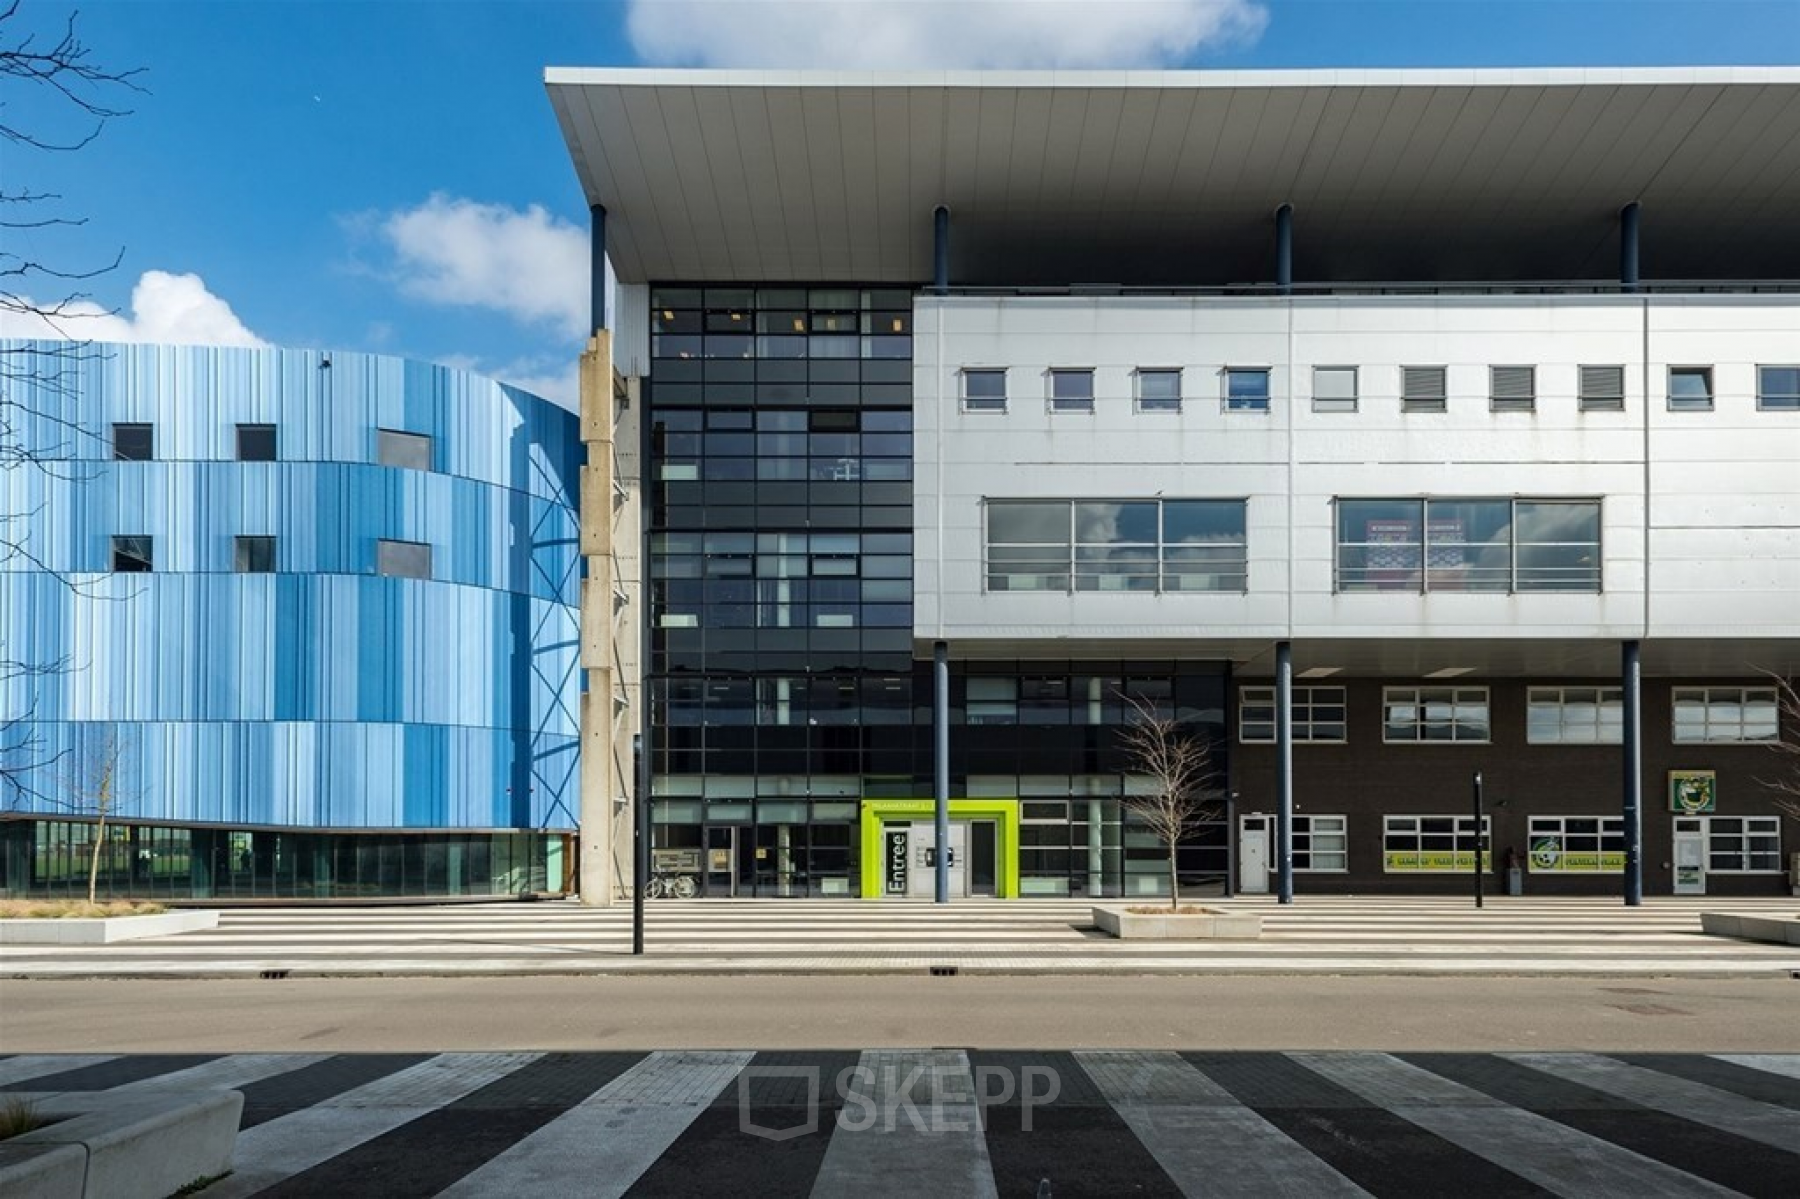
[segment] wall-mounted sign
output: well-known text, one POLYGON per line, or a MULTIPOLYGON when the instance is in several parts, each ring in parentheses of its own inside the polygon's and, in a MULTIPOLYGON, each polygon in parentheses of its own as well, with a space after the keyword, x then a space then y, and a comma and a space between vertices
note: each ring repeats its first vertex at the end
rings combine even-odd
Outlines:
POLYGON ((1621 851, 1565 851, 1558 837, 1543 837, 1532 843, 1529 856, 1530 871, 1534 873, 1623 873, 1627 856, 1621 851))
MULTIPOLYGON (((1404 850, 1384 852, 1384 871, 1389 872, 1470 872, 1474 865, 1474 851, 1420 851, 1404 850)), ((1492 852, 1485 849, 1482 853, 1483 870, 1492 868, 1492 852)))
POLYGON ((1668 773, 1669 811, 1685 814, 1711 813, 1717 811, 1717 787, 1716 772, 1712 770, 1673 770, 1668 773))
POLYGON ((909 830, 903 826, 889 826, 884 831, 884 890, 886 894, 903 896, 908 893, 908 856, 909 830))

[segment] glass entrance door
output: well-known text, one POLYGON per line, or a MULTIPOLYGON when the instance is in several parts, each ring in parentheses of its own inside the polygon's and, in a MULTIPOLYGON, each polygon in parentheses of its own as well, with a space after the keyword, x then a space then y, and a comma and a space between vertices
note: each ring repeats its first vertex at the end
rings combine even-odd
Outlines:
POLYGON ((705 853, 703 894, 710 897, 735 897, 738 893, 738 828, 713 826, 707 829, 705 853))

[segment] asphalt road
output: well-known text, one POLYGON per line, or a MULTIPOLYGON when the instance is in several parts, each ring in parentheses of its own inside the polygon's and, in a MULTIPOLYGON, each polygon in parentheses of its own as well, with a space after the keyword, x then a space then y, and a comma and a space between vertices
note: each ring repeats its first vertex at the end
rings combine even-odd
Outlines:
POLYGON ((154 1053, 863 1048, 982 1046, 989 1049, 1100 1048, 1440 1051, 1581 1050, 1597 1052, 1800 1053, 1800 979, 1577 979, 1414 977, 870 976, 698 977, 607 977, 0 981, 0 1053, 154 1053))

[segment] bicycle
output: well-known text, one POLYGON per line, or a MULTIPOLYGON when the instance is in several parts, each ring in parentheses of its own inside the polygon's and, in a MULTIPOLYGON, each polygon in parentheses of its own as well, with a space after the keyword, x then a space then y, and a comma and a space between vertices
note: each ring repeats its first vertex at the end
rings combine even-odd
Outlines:
POLYGON ((692 876, 655 870, 645 888, 645 897, 651 899, 671 898, 680 899, 692 899, 697 893, 697 884, 692 876))

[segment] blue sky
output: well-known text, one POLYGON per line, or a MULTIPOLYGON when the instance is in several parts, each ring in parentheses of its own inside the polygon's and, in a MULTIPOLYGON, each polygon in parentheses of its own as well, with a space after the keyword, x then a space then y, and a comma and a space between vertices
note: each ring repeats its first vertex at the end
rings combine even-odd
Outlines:
MULTIPOLYGON (((72 267, 104 264, 122 249, 120 267, 87 285, 98 305, 119 314, 73 325, 76 334, 370 349, 474 366, 544 391, 568 390, 581 339, 586 211, 541 84, 544 65, 1133 65, 1250 68, 1286 67, 1793 64, 1800 61, 1800 0, 1393 0, 1010 0, 986 4, 970 0, 617 0, 613 2, 305 0, 93 0, 81 6, 79 29, 99 63, 144 68, 133 110, 80 153, 56 155, 5 146, 0 188, 58 191, 68 212, 88 218, 81 228, 8 234, 1 251, 72 267)), ((72 7, 58 0, 27 0, 6 41, 22 27, 55 30, 72 7)), ((4 112, 10 123, 62 129, 38 97, 11 91, 4 112)), ((38 300, 55 298, 51 280, 22 288, 38 300)))

